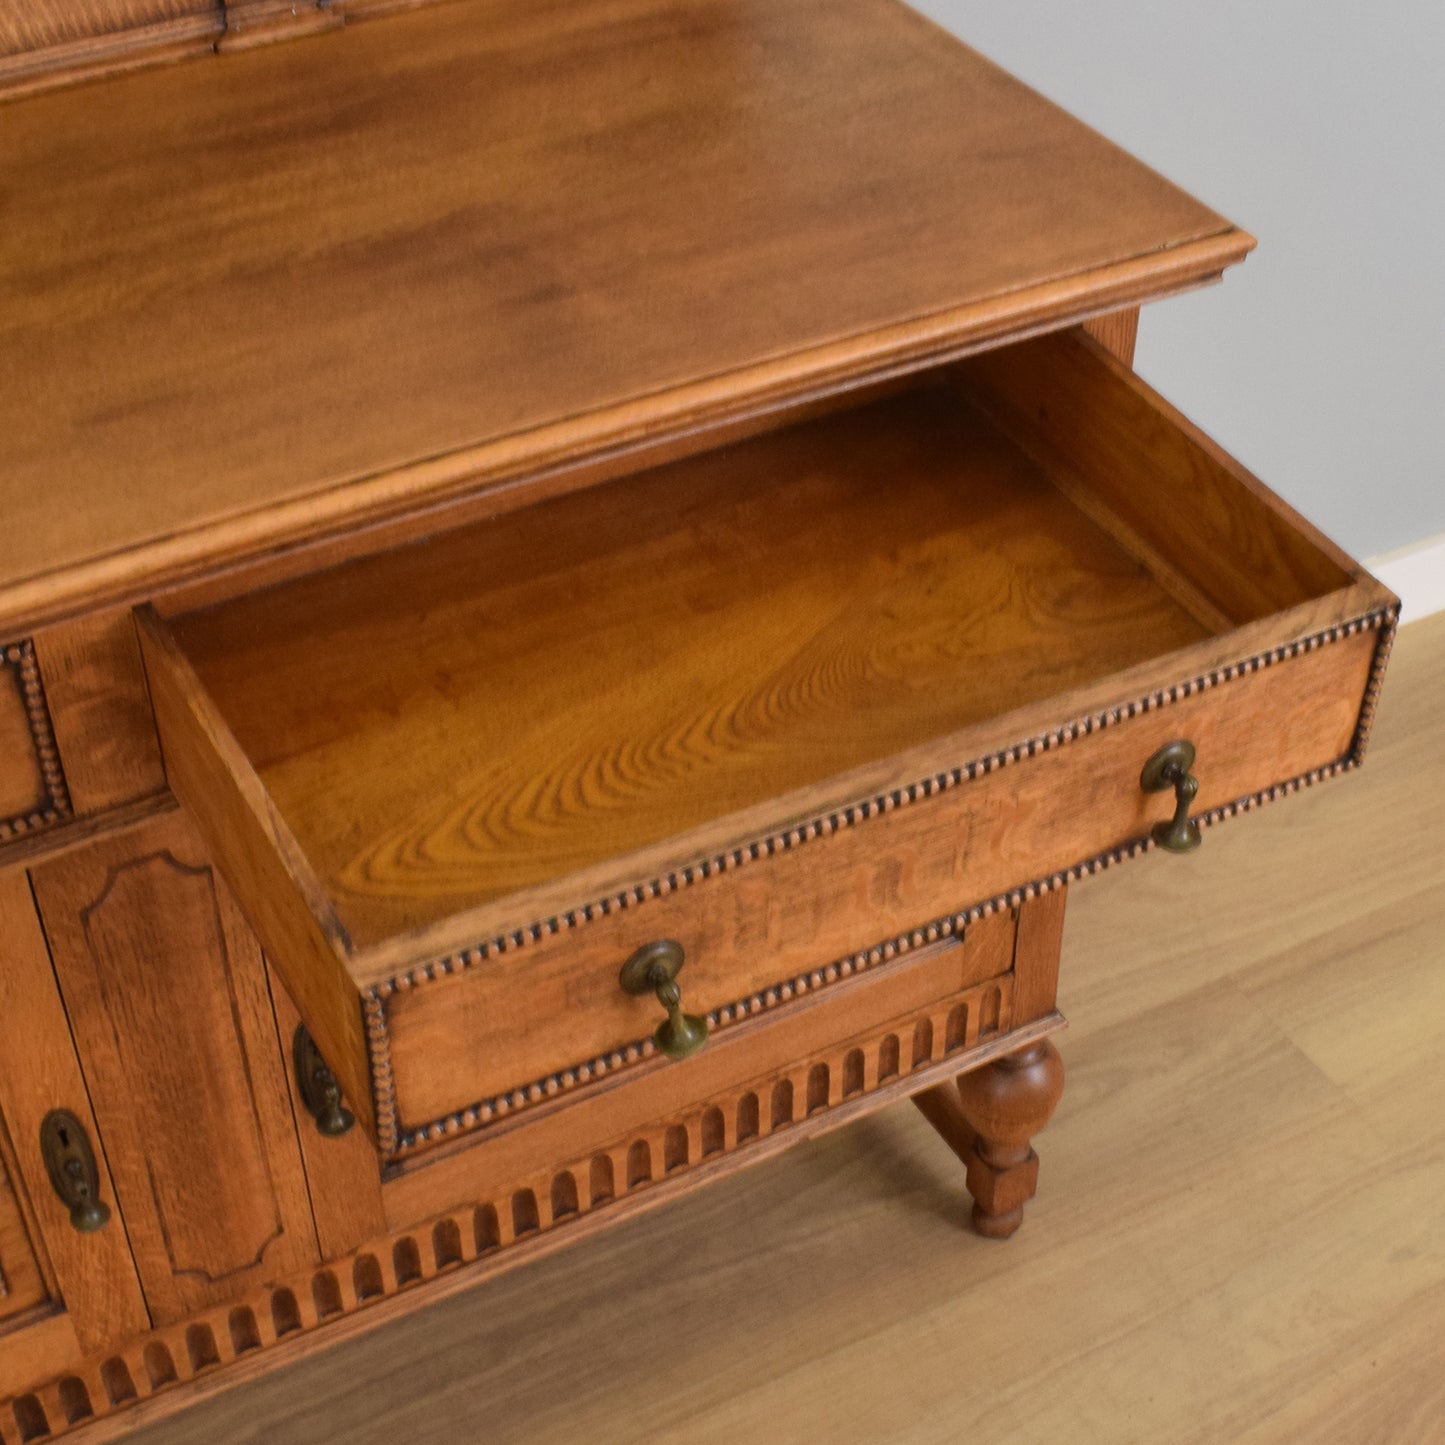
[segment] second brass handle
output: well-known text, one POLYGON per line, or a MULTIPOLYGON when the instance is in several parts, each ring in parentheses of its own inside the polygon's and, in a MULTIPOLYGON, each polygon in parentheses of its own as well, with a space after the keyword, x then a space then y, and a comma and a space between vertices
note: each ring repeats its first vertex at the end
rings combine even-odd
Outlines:
POLYGON ((1172 851, 1185 852, 1199 847, 1202 840, 1198 823, 1189 817, 1189 811, 1198 793, 1199 782, 1192 772, 1196 756, 1195 746, 1187 740, 1175 740, 1158 749, 1145 764, 1140 777, 1141 788, 1148 793, 1175 791, 1175 813, 1169 821, 1155 824, 1151 836, 1159 845, 1172 851))
POLYGON ((661 1052, 673 1059, 684 1059, 702 1050, 708 1039, 708 1026, 705 1019, 684 1012, 677 977, 685 961, 684 949, 675 940, 665 939, 652 942, 637 950, 622 967, 620 981, 625 991, 638 997, 653 991, 667 1012, 667 1016, 654 1033, 654 1041, 661 1052))
POLYGON ((293 1039, 293 1063, 298 1089, 319 1133, 332 1138, 344 1136, 355 1125, 355 1117, 345 1105, 339 1083, 320 1053, 304 1024, 298 1024, 293 1039))

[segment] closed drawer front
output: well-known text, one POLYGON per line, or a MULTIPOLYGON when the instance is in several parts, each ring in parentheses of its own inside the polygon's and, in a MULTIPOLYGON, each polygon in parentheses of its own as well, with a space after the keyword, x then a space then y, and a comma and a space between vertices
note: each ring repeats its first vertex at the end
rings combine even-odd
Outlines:
POLYGON ((131 611, 121 608, 51 625, 27 637, 8 640, 0 635, 0 849, 69 820, 90 816, 135 799, 164 791, 165 784, 131 611))
MULTIPOLYGON (((881 986, 851 990, 847 1027, 853 1031, 914 1005, 949 997, 1008 970, 1009 956, 987 946, 946 950, 922 970, 904 967, 903 955, 965 932, 961 915, 928 916, 959 895, 949 840, 926 832, 912 840, 884 839, 885 853, 851 846, 781 853, 744 869, 731 868, 630 907, 594 911, 593 920, 542 938, 523 961, 511 950, 421 975, 376 990, 369 1003, 380 1070, 396 1079, 385 1127, 403 1148, 525 1109, 626 1071, 659 1054, 651 1033, 664 1014, 656 999, 630 997, 619 985, 619 967, 639 944, 662 935, 681 943, 688 960, 679 978, 686 1008, 706 1016, 711 1055, 722 1037, 785 1022, 801 1003, 875 971, 901 977, 907 997, 881 986)), ((789 1048, 797 1033, 778 1032, 789 1048)))
MULTIPOLYGON (((762 1027, 723 1030, 683 1066, 652 1056, 608 1087, 552 1097, 469 1135, 458 1132, 457 1146, 404 1151, 381 1191, 388 1225, 402 1229, 462 1203, 492 1208, 481 1237, 507 1244, 531 1222, 543 1230, 571 1210, 583 1214, 720 1162, 761 1157, 797 1134, 821 1131, 888 1096, 915 1091, 1003 1048, 1028 987, 1018 979, 1016 942, 1020 909, 1003 909, 946 939, 916 949, 890 969, 840 983, 822 994, 777 1005, 762 1027)), ((1039 1035, 1059 1025, 1057 1014, 1032 1024, 1039 1035)))
POLYGON ((205 609, 139 617, 171 785, 191 809, 317 1040, 384 1151, 393 1153, 602 1087, 632 1068, 696 1069, 654 1058, 659 1002, 624 992, 618 971, 636 948, 666 938, 683 946, 682 1002, 722 1040, 770 1028, 777 1012, 841 987, 877 987, 911 955, 994 911, 1147 847, 1177 798, 1141 785, 1150 755, 1178 739, 1194 746, 1192 817, 1205 824, 1359 761, 1394 619, 1394 600, 1096 346, 1071 333, 1011 347, 926 376, 915 389, 205 609))

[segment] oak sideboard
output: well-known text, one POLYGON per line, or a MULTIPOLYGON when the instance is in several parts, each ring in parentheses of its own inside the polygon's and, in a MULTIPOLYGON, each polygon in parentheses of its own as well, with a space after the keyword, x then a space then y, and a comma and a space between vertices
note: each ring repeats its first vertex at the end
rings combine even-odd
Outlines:
POLYGON ((897 1100, 911 1098, 957 1155, 979 1233, 1012 1234, 1039 1178, 1033 1143, 1062 1093, 1056 988, 1067 889, 1152 848, 1189 856, 1220 822, 1360 764, 1397 616, 1398 602, 1130 370, 1140 305, 1218 279, 1253 239, 894 0, 460 0, 431 4, 91 0, 6 7, 0 32, 0 1442, 108 1435, 457 1290, 897 1100))

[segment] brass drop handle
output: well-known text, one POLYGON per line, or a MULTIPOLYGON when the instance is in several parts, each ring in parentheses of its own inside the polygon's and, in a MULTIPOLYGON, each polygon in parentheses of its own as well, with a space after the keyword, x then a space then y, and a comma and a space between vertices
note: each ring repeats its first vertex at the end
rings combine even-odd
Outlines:
POLYGON ((304 1024, 298 1024, 293 1040, 293 1063, 298 1090, 308 1111, 312 1116, 318 1132, 327 1137, 339 1137, 348 1133, 355 1123, 355 1117, 345 1106, 339 1084, 317 1048, 304 1024))
POLYGON ((52 1187, 62 1203, 68 1207, 70 1224, 77 1232, 90 1233, 102 1229, 111 1217, 110 1209, 99 1197, 99 1169, 85 1128, 74 1114, 65 1109, 54 1109, 45 1115, 40 1126, 40 1149, 52 1187))
POLYGON ((1141 787, 1148 793, 1168 792, 1172 787, 1175 794, 1175 813, 1169 821, 1157 823, 1152 830, 1152 837, 1161 847, 1178 852, 1188 852, 1201 845, 1201 834, 1198 824, 1188 816, 1198 792, 1199 782, 1192 772, 1197 750, 1188 740, 1175 740, 1162 747, 1149 758, 1141 773, 1141 787))
POLYGON ((637 950, 622 967, 620 978, 623 990, 637 997, 654 991, 668 1015, 653 1034, 659 1051, 676 1060, 684 1059, 700 1051, 708 1040, 708 1027, 704 1018, 683 1012, 677 976, 685 961, 684 949, 674 940, 656 940, 637 950))

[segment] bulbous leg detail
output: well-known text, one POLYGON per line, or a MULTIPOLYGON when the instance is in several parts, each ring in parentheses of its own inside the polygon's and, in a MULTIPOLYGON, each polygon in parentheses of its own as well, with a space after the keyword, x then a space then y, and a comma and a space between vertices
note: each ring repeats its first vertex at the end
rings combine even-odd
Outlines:
POLYGON ((966 1156, 967 1186, 975 1202, 972 1217, 976 1231, 989 1238, 1006 1238, 1015 1232, 1022 1220, 1024 1205, 1036 1194, 1039 1161, 1030 1140, 1046 1126, 1063 1092, 1064 1068, 1058 1050, 1046 1038, 957 1078, 957 1086, 963 1115, 974 1132, 973 1144, 966 1156))

